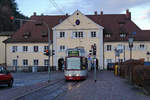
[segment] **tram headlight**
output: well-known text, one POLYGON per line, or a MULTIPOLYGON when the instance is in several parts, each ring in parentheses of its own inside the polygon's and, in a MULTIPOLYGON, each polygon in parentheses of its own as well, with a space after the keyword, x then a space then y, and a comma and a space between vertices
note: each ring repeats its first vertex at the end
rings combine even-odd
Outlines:
POLYGON ((68 76, 73 76, 70 74, 68 74, 68 76))
POLYGON ((76 76, 81 76, 78 74, 76 74, 76 76))

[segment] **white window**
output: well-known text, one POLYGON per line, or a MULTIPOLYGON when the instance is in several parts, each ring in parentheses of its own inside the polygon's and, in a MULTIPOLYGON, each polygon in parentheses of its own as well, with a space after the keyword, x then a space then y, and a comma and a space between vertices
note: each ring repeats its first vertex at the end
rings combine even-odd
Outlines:
POLYGON ((122 38, 126 37, 126 33, 120 33, 120 37, 122 38))
POLYGON ((66 37, 65 36, 65 32, 60 32, 60 38, 66 37))
POLYGON ((49 64, 48 59, 44 59, 44 66, 48 66, 49 64))
POLYGON ((34 46, 34 52, 38 52, 38 46, 34 46))
POLYGON ((111 45, 107 45, 107 51, 111 51, 112 47, 111 45))
POLYGON ((119 59, 119 62, 123 62, 123 59, 119 59))
POLYGON ((94 32, 91 32, 91 37, 96 37, 96 31, 92 31, 94 32))
POLYGON ((28 66, 28 60, 27 59, 23 59, 23 66, 28 66))
POLYGON ((65 46, 63 45, 60 46, 60 50, 61 52, 65 51, 65 46))
POLYGON ((84 36, 83 37, 83 32, 79 31, 80 32, 74 32, 74 37, 77 38, 83 38, 84 36))
POLYGON ((144 49, 145 45, 144 47, 144 44, 140 44, 140 49, 144 49))
POLYGON ((17 52, 17 46, 12 46, 12 52, 17 52))
POLYGON ((33 61, 33 65, 36 66, 38 66, 39 61, 37 60, 39 59, 34 59, 33 61))
POLYGON ((111 34, 109 33, 105 33, 105 37, 111 37, 111 34))
POLYGON ((107 59, 107 63, 112 63, 112 59, 107 59))
POLYGON ((48 46, 44 46, 44 51, 47 50, 48 50, 48 46))
POLYGON ((23 52, 27 52, 28 50, 28 46, 23 46, 23 52))
POLYGON ((15 66, 19 65, 17 63, 17 59, 13 59, 12 61, 12 65, 15 66))

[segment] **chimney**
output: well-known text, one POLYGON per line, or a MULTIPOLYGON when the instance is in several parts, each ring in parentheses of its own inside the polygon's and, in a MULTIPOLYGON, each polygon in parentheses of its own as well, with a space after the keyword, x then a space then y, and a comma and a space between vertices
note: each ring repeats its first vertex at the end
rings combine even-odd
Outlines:
POLYGON ((100 15, 103 15, 103 11, 102 12, 101 10, 100 15))
POLYGON ((43 12, 42 14, 41 12, 41 16, 44 16, 43 12))
POLYGON ((34 12, 33 15, 36 16, 36 12, 34 12))
POLYGON ((94 14, 97 15, 97 11, 95 11, 94 14))
POLYGON ((68 13, 66 13, 67 18, 68 17, 68 13))
POLYGON ((130 21, 131 17, 131 11, 130 13, 128 8, 126 11, 126 15, 127 19, 129 19, 130 21))

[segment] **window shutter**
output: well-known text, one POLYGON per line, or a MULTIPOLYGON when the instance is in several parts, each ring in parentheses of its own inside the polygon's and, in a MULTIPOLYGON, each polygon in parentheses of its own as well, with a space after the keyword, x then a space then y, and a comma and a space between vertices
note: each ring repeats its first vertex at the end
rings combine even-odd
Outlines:
POLYGON ((107 45, 104 45, 104 51, 107 51, 107 45))
POLYGON ((43 46, 39 46, 39 52, 43 52, 44 50, 43 51, 44 47, 43 46))
POLYGON ((29 46, 28 48, 30 49, 27 51, 32 52, 33 52, 33 46, 29 46))
POLYGON ((91 38, 91 32, 89 30, 88 34, 88 38, 91 38))
POLYGON ((57 32, 56 35, 57 38, 60 38, 60 32, 57 32))
POLYGON ((74 38, 75 38, 75 32, 72 32, 72 33, 71 37, 74 38))
POLYGON ((10 47, 10 52, 13 52, 13 48, 12 50, 13 46, 10 47))
POLYGON ((22 46, 18 46, 18 52, 22 52, 23 51, 23 47, 22 46))
POLYGON ((65 32, 65 38, 67 38, 67 32, 65 32))

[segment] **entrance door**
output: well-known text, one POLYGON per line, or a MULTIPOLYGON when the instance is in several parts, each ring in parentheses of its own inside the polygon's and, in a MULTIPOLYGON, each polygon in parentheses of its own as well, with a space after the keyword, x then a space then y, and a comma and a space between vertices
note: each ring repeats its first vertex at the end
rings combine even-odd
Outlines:
POLYGON ((64 65, 64 59, 63 58, 59 58, 58 61, 58 70, 62 70, 64 65))

